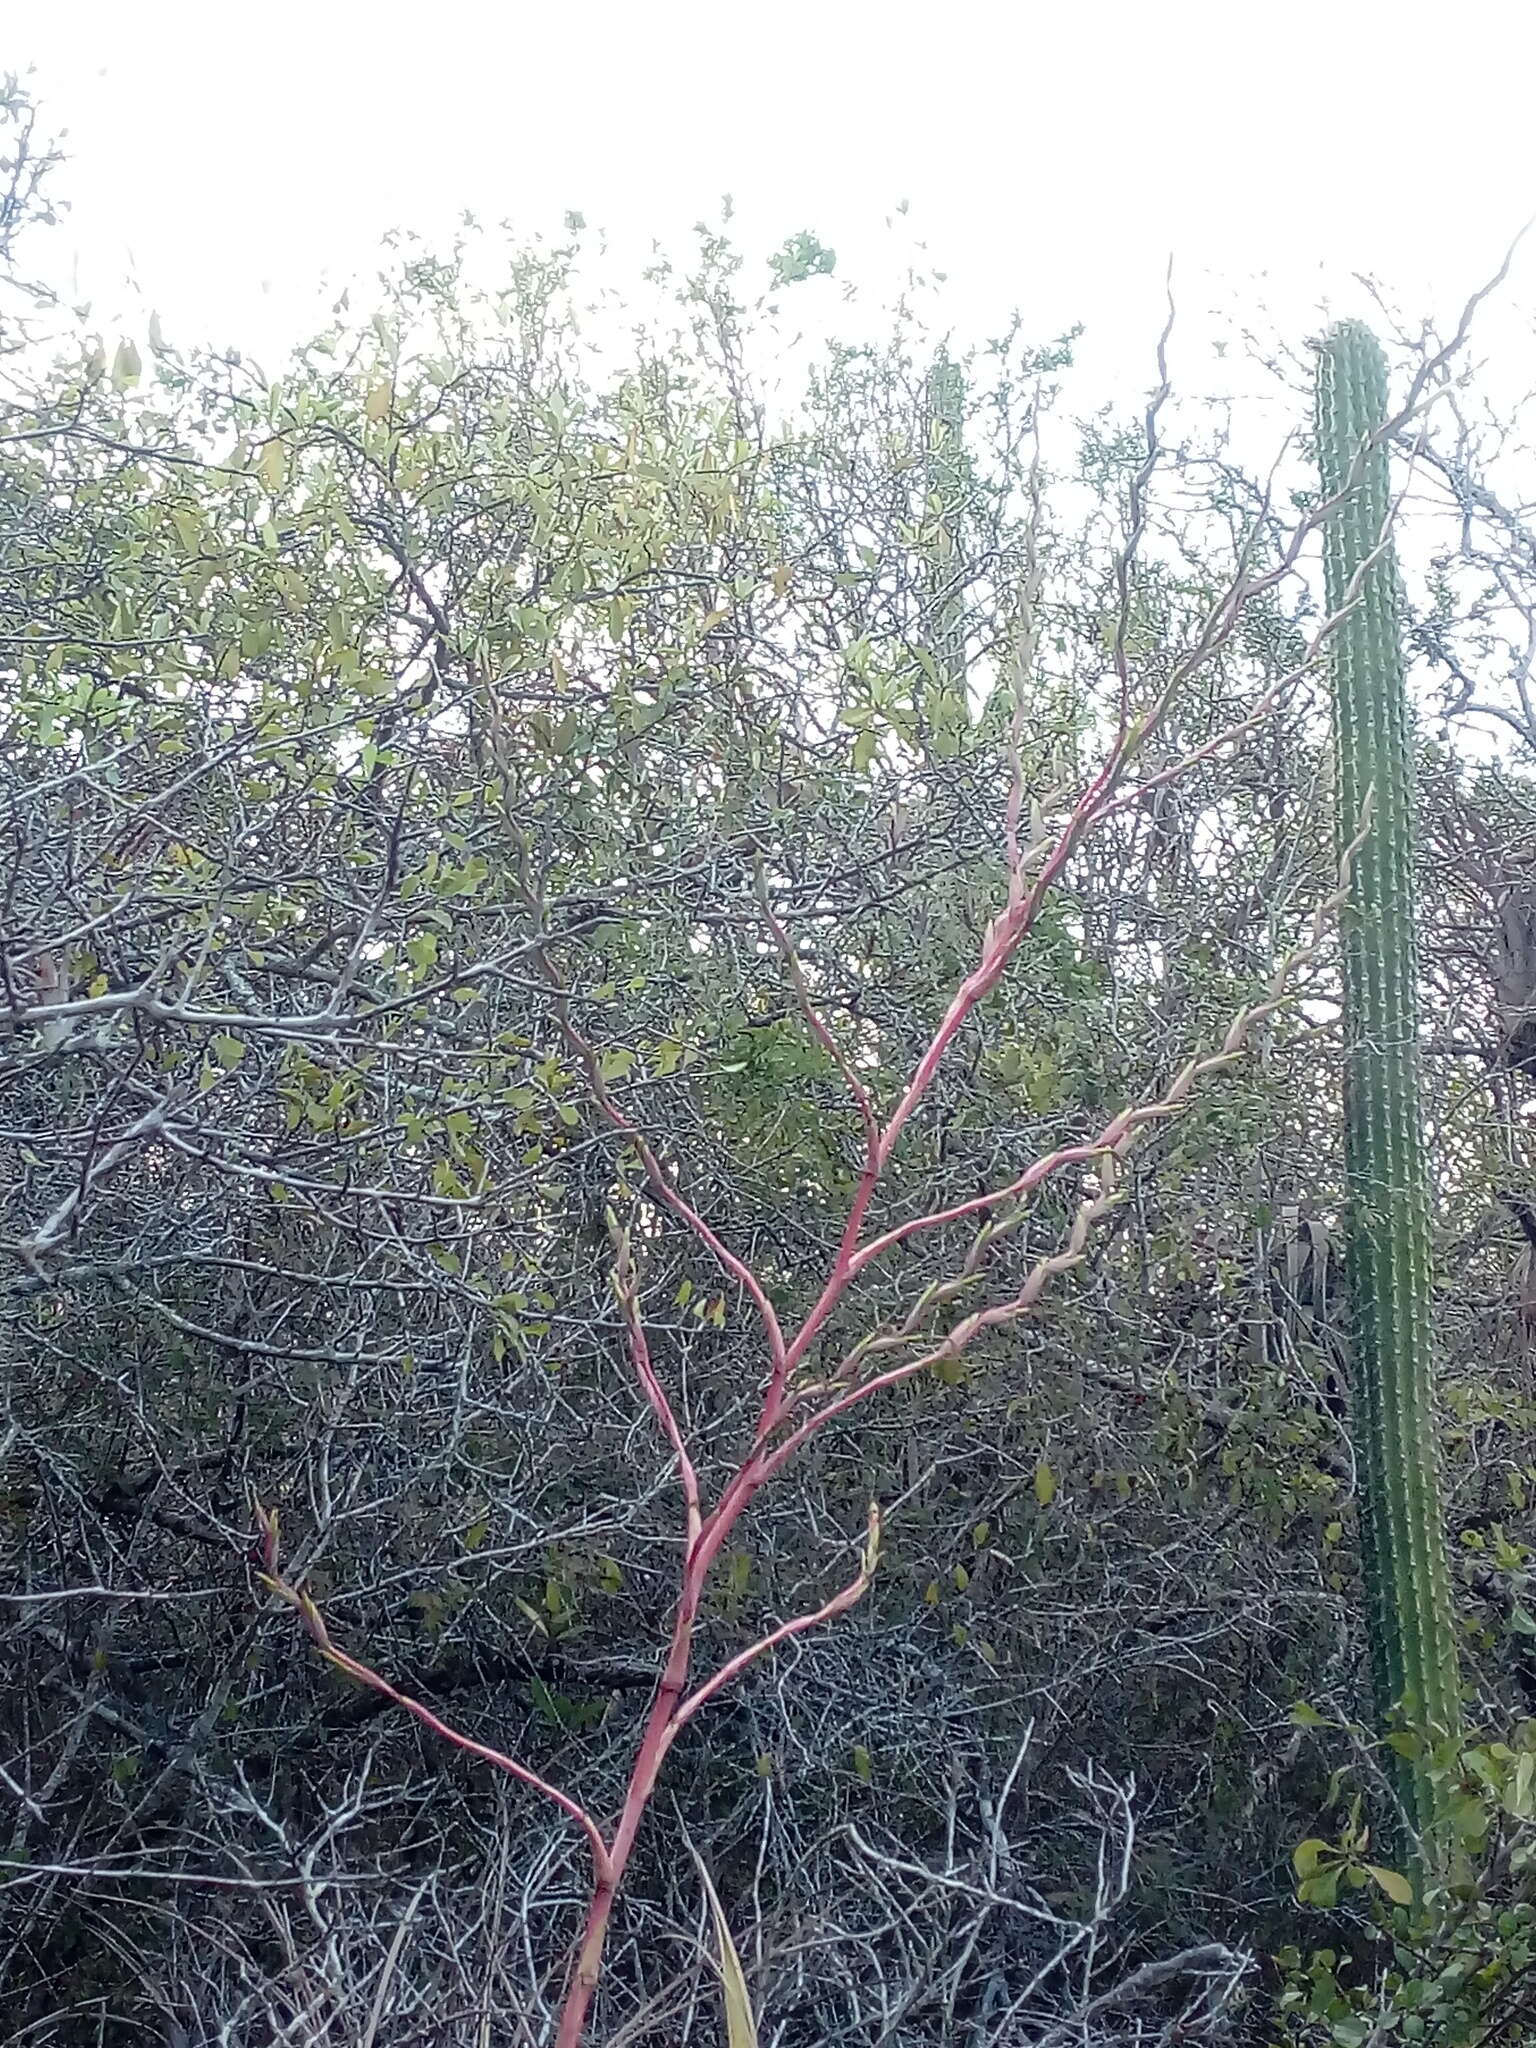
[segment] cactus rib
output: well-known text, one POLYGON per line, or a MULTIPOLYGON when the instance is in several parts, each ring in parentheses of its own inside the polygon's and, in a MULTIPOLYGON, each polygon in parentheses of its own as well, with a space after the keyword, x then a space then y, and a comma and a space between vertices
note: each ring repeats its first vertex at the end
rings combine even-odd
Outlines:
POLYGON ((1460 1699, 1456 1637, 1443 1530, 1434 1395, 1430 1208, 1419 1099, 1413 776, 1383 423, 1387 416, 1387 366, 1370 330, 1352 321, 1334 328, 1322 344, 1317 407, 1319 462, 1325 494, 1346 493, 1324 528, 1325 587, 1330 613, 1349 607, 1332 643, 1337 827, 1342 842, 1352 837, 1369 797, 1372 828, 1355 861, 1352 904, 1344 936, 1345 1152, 1354 1360, 1354 1424, 1362 1477, 1365 1599, 1376 1706, 1383 1727, 1396 1719, 1421 1738, 1416 1760, 1405 1772, 1404 1794, 1427 1850, 1438 1829, 1429 1754, 1457 1731, 1460 1699))

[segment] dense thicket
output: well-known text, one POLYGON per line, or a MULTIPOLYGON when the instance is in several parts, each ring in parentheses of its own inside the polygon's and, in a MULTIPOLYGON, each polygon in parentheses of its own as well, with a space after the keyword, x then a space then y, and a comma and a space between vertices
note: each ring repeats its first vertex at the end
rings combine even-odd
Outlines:
MULTIPOLYGON (((567 249, 509 251, 499 288, 475 291, 461 262, 402 256, 371 324, 344 316, 275 380, 234 354, 16 343, 0 428, 3 1313, 0 1981, 18 2041, 542 2041, 584 1889, 580 1841, 557 1816, 325 1671, 250 1570, 258 1502, 280 1509, 287 1555, 340 1639, 463 1727, 611 1810, 652 1684, 678 1560, 671 1478, 628 1370, 606 1210, 631 1224, 654 1359, 710 1469, 739 1454, 764 1366, 755 1322, 599 1112, 559 1025, 568 1013, 677 1185, 791 1314, 828 1265, 858 1170, 858 1116, 788 987, 762 890, 872 1091, 886 1100, 922 1052, 1006 895, 1004 817, 1015 772, 1042 835, 1090 778, 1116 720, 1187 670, 1143 774, 1197 757, 1082 843, 1014 969, 959 1037, 891 1165, 880 1218, 959 1203, 1161 1091, 1260 991, 1334 883, 1316 671, 1295 672, 1318 622, 1311 551, 1192 658, 1234 577, 1280 564, 1305 504, 1244 474, 1212 413, 1164 401, 1147 424, 1073 420, 1070 348, 1010 338, 944 377, 960 449, 933 422, 933 346, 907 321, 887 347, 833 351, 787 420, 758 405, 735 259, 708 237, 664 325, 603 356, 585 349, 567 249)), ((1291 1851, 1383 1788, 1368 1746, 1306 1721, 1355 1722, 1364 1700, 1338 1260, 1338 1060, 1326 959, 1233 1068, 1139 1146, 1121 1204, 1040 1310, 821 1437, 762 1499, 711 1583, 705 1634, 723 1656, 841 1582, 872 1495, 887 1511, 881 1571, 854 1612, 758 1667, 690 1726, 649 1820, 605 1981, 602 2040, 703 2040, 715 2023, 692 1842, 735 1922, 768 2042, 791 2044, 1154 2040, 1165 2023, 1279 2039, 1250 1952, 1366 1941, 1368 1895, 1331 1931, 1294 1903, 1291 1851)), ((1422 754, 1429 1073, 1448 1503, 1478 1723, 1506 1730, 1536 1702, 1524 1584, 1536 1473, 1529 1363, 1536 1225, 1528 1136, 1536 922, 1528 655, 1536 532, 1463 386, 1432 414, 1407 517, 1421 689, 1443 716, 1422 754)), ((851 1342, 957 1271, 969 1234, 935 1229, 862 1281, 836 1333, 851 1342)), ((1077 1167, 1048 1181, 987 1275, 1003 1289, 1061 1241, 1083 1187, 1077 1167)))

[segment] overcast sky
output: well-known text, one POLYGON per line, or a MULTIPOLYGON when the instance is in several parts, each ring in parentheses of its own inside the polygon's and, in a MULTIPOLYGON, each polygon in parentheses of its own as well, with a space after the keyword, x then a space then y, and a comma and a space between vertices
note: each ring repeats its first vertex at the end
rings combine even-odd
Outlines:
MULTIPOLYGON (((1363 0, 1190 0, 887 4, 568 0, 563 4, 229 0, 11 0, 4 63, 35 67, 34 86, 73 157, 60 185, 73 207, 48 264, 109 326, 134 299, 177 340, 214 339, 274 355, 313 323, 322 273, 337 283, 363 266, 390 224, 440 229, 462 209, 547 230, 576 207, 626 250, 681 238, 730 191, 742 241, 759 259, 794 230, 809 227, 839 250, 839 278, 884 291, 917 238, 948 276, 946 313, 973 334, 1014 304, 1037 336, 1085 319, 1100 349, 1146 351, 1157 322, 1161 275, 1171 252, 1186 304, 1265 296, 1284 322, 1305 321, 1326 289, 1342 307, 1357 267, 1383 275, 1414 310, 1443 310, 1489 273, 1518 224, 1536 209, 1536 0, 1459 0, 1453 9, 1363 0), (893 233, 885 224, 902 198, 912 207, 893 233)), ((1536 300, 1536 250, 1515 280, 1516 295, 1536 300)))

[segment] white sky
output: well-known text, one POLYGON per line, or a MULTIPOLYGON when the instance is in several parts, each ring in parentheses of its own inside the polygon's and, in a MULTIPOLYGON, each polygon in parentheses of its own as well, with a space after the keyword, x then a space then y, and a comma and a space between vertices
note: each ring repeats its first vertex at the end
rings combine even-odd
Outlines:
MULTIPOLYGON (((1052 0, 1050 5, 775 0, 769 7, 668 0, 473 4, 473 0, 262 0, 244 7, 227 0, 11 0, 1 63, 26 68, 73 157, 60 182, 73 207, 45 266, 95 307, 93 325, 158 309, 171 340, 237 343, 270 363, 315 321, 322 272, 335 284, 368 263, 389 225, 441 229, 464 207, 532 229, 558 229, 564 208, 579 208, 624 251, 680 241, 726 190, 736 198, 739 239, 757 259, 804 226, 838 248, 838 278, 886 291, 916 236, 949 279, 944 311, 966 335, 1017 305, 1033 338, 1085 319, 1095 348, 1146 366, 1169 252, 1187 305, 1235 294, 1309 330, 1323 290, 1341 307, 1357 267, 1384 277, 1411 309, 1443 312, 1486 276, 1536 201, 1536 0, 1458 0, 1453 8, 1366 0, 1152 0, 1052 0), (894 240, 886 219, 902 197, 912 205, 894 240)), ((838 293, 811 285, 803 299, 838 324, 838 293)), ((1516 297, 1536 300, 1536 248, 1517 274, 1516 297)))

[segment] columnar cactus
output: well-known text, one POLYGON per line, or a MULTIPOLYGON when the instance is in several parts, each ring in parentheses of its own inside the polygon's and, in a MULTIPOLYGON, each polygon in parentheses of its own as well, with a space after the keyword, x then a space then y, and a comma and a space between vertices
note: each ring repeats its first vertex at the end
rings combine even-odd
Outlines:
POLYGON ((968 721, 963 611, 957 587, 961 550, 961 510, 965 487, 963 432, 965 387, 962 369, 941 352, 929 374, 927 390, 927 441, 925 475, 928 501, 926 522, 931 536, 927 550, 927 640, 932 669, 925 697, 929 742, 938 757, 953 755, 968 721))
MULTIPOLYGON (((1341 846, 1353 839, 1369 803, 1369 831, 1355 858, 1344 941, 1345 1159, 1349 1211, 1348 1254, 1354 1321, 1354 1421, 1362 1478, 1367 1615, 1377 1707, 1383 1726, 1396 1718, 1431 1748, 1456 1732, 1459 1716, 1458 1660, 1442 1519, 1434 1396, 1429 1198, 1419 1105, 1417 963, 1414 917, 1413 779, 1394 556, 1385 538, 1390 512, 1388 459, 1378 436, 1386 417, 1386 358, 1369 330, 1353 321, 1334 328, 1322 346, 1317 411, 1321 479, 1327 496, 1348 492, 1325 527, 1325 580, 1330 612, 1350 607, 1332 643, 1337 823, 1341 846)), ((1433 1786, 1422 1755, 1404 1785, 1427 1845, 1438 1836, 1433 1786)))

